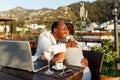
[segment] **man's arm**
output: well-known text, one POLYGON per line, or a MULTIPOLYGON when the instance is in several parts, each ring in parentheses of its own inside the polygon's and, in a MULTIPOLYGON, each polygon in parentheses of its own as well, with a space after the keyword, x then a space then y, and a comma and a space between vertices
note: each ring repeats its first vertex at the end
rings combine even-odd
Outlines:
MULTIPOLYGON (((53 63, 58 62, 63 62, 65 58, 65 54, 67 53, 63 52, 60 52, 62 53, 59 53, 55 55, 54 56, 52 60, 51 60, 53 63)), ((44 55, 43 53, 41 59, 44 60, 46 60, 44 55)))

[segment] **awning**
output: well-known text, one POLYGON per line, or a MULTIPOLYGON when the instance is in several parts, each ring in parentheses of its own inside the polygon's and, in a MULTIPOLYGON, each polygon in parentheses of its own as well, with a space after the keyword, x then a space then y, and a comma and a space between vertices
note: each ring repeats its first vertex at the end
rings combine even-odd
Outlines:
POLYGON ((11 19, 5 18, 0 18, 0 21, 17 21, 15 19, 11 19))

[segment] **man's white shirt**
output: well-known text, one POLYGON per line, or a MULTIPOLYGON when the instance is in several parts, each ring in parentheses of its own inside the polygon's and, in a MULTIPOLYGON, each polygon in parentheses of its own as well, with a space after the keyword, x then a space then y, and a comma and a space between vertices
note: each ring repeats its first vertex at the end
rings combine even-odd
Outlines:
POLYGON ((42 52, 43 54, 44 50, 49 49, 53 52, 54 52, 55 55, 60 52, 66 52, 66 47, 65 43, 63 43, 57 44, 57 43, 53 35, 50 31, 45 31, 43 32, 39 35, 37 49, 35 55, 36 57, 37 55, 40 59, 42 52))

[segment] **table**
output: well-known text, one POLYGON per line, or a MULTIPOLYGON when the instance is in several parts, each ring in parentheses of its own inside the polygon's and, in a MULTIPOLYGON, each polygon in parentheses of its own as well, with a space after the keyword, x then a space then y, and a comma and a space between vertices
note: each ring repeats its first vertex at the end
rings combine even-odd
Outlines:
POLYGON ((44 74, 44 71, 48 69, 47 68, 43 70, 39 71, 35 73, 34 72, 30 72, 18 69, 6 67, 3 67, 0 71, 0 80, 9 80, 7 79, 12 80, 81 80, 82 79, 83 73, 84 68, 83 67, 79 67, 70 65, 67 65, 67 69, 71 69, 74 70, 74 73, 68 76, 64 77, 60 77, 59 74, 63 71, 58 71, 51 69, 55 72, 51 75, 48 75, 44 74))

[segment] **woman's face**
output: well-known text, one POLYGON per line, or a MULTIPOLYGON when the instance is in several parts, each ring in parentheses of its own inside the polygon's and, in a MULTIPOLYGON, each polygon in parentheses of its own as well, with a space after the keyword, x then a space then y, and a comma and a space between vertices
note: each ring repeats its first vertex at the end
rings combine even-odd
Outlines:
POLYGON ((67 35, 70 35, 70 33, 67 27, 67 35))

